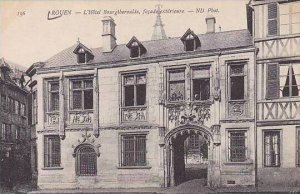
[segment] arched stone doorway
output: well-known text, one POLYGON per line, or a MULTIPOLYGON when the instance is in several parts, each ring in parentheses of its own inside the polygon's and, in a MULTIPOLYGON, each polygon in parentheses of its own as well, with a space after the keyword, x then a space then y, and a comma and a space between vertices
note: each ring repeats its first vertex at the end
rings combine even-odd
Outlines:
POLYGON ((184 151, 184 142, 188 137, 192 135, 196 135, 200 136, 207 146, 208 150, 208 154, 207 175, 206 179, 207 181, 207 185, 211 187, 215 187, 219 186, 220 178, 220 172, 219 159, 220 151, 219 146, 214 145, 214 137, 211 129, 205 126, 201 126, 195 125, 187 124, 173 129, 167 133, 164 139, 165 147, 164 151, 165 177, 165 186, 168 187, 175 186, 185 181, 185 174, 184 151))

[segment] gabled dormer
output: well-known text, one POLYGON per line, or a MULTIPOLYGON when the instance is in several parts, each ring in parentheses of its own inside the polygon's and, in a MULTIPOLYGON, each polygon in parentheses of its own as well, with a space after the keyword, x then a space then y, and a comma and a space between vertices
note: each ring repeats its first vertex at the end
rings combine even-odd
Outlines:
POLYGON ((202 46, 201 45, 200 41, 197 35, 190 29, 189 28, 181 38, 182 43, 183 41, 184 46, 184 50, 187 51, 195 51, 198 47, 202 46))
POLYGON ((133 36, 126 46, 130 49, 130 58, 138 58, 140 57, 147 52, 146 48, 144 47, 140 41, 138 41, 138 39, 134 36, 133 36))
POLYGON ((74 50, 73 53, 75 53, 77 56, 77 63, 88 63, 90 60, 94 59, 94 56, 91 50, 85 46, 81 43, 79 42, 77 46, 74 50))

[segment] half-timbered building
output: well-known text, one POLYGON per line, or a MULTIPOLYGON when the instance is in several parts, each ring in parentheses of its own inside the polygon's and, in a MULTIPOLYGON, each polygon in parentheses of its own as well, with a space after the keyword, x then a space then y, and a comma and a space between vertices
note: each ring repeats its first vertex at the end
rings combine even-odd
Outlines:
POLYGON ((258 48, 256 64, 257 70, 256 74, 257 80, 257 107, 256 111, 257 129, 256 141, 257 153, 257 183, 266 185, 271 184, 296 186, 300 186, 300 99, 300 51, 299 47, 300 43, 300 1, 278 0, 271 1, 263 0, 255 0, 250 2, 252 9, 250 7, 248 14, 249 27, 252 28, 255 46, 258 48))

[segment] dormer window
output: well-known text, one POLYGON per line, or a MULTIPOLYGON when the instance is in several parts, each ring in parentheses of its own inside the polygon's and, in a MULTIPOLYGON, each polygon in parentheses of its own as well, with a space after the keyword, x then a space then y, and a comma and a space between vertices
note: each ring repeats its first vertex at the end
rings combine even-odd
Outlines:
POLYGON ((140 51, 139 46, 137 42, 133 42, 131 45, 130 53, 130 57, 133 58, 135 58, 140 57, 140 51))
POLYGON ((92 51, 79 42, 78 45, 73 52, 77 55, 77 63, 87 63, 91 60, 94 59, 94 54, 93 56, 92 51))
POLYGON ((86 54, 84 50, 84 49, 81 48, 81 50, 80 48, 77 55, 78 59, 78 63, 86 63, 86 54))
POLYGON ((181 37, 181 41, 183 42, 184 46, 184 50, 187 51, 195 51, 199 46, 200 48, 200 41, 198 37, 192 30, 188 29, 185 34, 181 37))
POLYGON ((142 43, 138 41, 136 37, 133 37, 126 46, 130 49, 130 58, 137 58, 141 57, 145 52, 146 54, 146 48, 141 44, 142 43))

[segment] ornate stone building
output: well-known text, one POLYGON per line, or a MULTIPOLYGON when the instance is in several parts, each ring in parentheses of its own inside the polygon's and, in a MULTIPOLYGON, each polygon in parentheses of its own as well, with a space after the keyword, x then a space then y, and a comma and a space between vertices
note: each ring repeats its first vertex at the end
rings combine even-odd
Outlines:
POLYGON ((0 93, 1 97, 0 102, 0 170, 0 181, 6 181, 7 177, 12 177, 12 180, 17 181, 29 180, 31 176, 30 169, 30 130, 27 121, 27 110, 28 106, 27 97, 28 92, 25 88, 23 70, 20 66, 1 57, 0 62, 0 93))
POLYGON ((257 90, 257 111, 256 109, 257 131, 256 139, 257 147, 257 183, 261 185, 273 185, 271 184, 281 185, 300 186, 300 100, 299 96, 300 80, 300 51, 299 47, 300 39, 300 1, 277 0, 273 1, 259 0, 254 0, 249 2, 251 7, 248 8, 249 26, 253 33, 255 46, 258 48, 256 64, 257 90))
MULTIPOLYGON (((115 23, 111 17, 106 17, 102 21, 103 27, 102 37, 103 43, 101 48, 89 48, 80 41, 55 55, 48 60, 29 70, 34 78, 36 88, 37 120, 35 124, 37 140, 38 172, 38 186, 43 189, 50 188, 167 187, 180 184, 186 180, 186 170, 184 152, 184 142, 188 137, 197 135, 206 146, 207 158, 206 178, 208 186, 255 185, 255 58, 255 50, 250 33, 246 30, 215 32, 215 17, 206 18, 207 34, 196 34, 189 28, 181 37, 169 38, 156 34, 153 41, 141 41, 134 37, 125 44, 116 44, 115 23)), ((156 27, 155 33, 164 32, 160 18, 156 27)))

